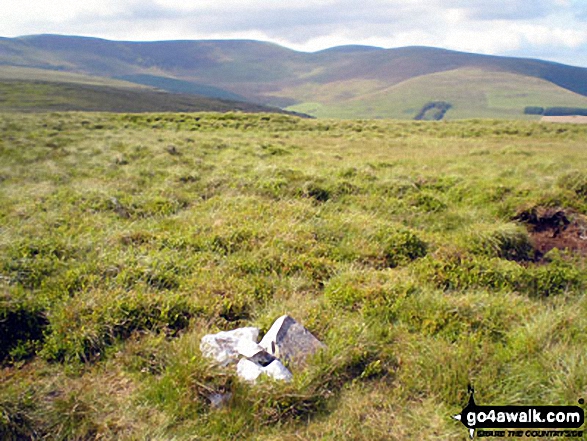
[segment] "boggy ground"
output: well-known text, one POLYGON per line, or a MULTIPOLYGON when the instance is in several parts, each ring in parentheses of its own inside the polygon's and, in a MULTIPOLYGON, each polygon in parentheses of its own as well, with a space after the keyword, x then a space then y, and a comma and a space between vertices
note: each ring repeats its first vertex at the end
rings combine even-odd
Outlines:
POLYGON ((585 256, 587 253, 587 218, 574 210, 563 209, 558 207, 534 207, 529 211, 524 211, 514 218, 520 221, 527 225, 531 243, 537 253, 537 258, 541 258, 546 254, 553 249, 565 250, 585 256))
POLYGON ((276 439, 463 440, 467 430, 451 418, 467 403, 467 384, 475 385, 477 404, 570 405, 587 396, 587 312, 585 259, 580 232, 587 209, 587 126, 504 121, 420 122, 303 120, 283 115, 154 114, 136 115, 60 113, 31 115, 0 115, 0 312, 0 439, 276 439), (239 382, 232 370, 212 369, 197 349, 202 334, 244 325, 259 326, 264 333, 276 318, 288 312, 329 346, 288 384, 262 383, 254 387, 239 382), (232 392, 231 402, 218 410, 210 405, 209 394, 232 392))

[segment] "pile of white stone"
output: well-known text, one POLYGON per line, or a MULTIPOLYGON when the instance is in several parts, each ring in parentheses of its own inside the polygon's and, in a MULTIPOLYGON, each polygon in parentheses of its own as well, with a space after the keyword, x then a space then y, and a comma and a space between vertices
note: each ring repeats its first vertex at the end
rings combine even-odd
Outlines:
POLYGON ((214 360, 218 365, 225 366, 236 363, 237 375, 246 381, 254 382, 263 374, 276 380, 291 381, 293 373, 283 364, 285 363, 291 366, 302 365, 307 357, 325 346, 305 328, 287 314, 277 319, 261 341, 257 343, 259 335, 259 328, 247 327, 205 335, 201 340, 200 349, 203 355, 214 360))

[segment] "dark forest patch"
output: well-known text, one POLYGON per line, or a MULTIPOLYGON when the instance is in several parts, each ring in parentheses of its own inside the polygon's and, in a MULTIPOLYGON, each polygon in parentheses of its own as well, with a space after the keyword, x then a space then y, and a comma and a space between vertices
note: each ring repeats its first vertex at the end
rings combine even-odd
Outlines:
POLYGON ((417 120, 442 120, 447 112, 452 106, 450 103, 442 101, 438 101, 436 102, 430 102, 424 105, 423 107, 414 119, 417 120))

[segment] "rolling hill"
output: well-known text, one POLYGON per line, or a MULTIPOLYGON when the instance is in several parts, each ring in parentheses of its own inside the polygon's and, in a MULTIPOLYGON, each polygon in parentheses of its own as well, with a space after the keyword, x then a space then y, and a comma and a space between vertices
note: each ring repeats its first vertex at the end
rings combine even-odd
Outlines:
POLYGON ((525 106, 539 105, 543 102, 546 107, 557 106, 587 107, 587 97, 570 91, 542 79, 503 72, 488 72, 478 68, 474 69, 465 68, 415 77, 391 86, 372 83, 348 84, 348 82, 331 83, 325 87, 314 87, 315 97, 308 90, 299 92, 307 101, 287 108, 321 117, 351 118, 358 114, 365 118, 377 118, 383 116, 398 119, 412 119, 427 103, 437 101, 452 103, 447 115, 450 119, 479 118, 535 118, 522 113, 525 106))
POLYGON ((8 66, 0 66, 0 111, 10 112, 94 111, 136 113, 141 112, 220 112, 240 111, 247 113, 263 112, 293 114, 300 116, 308 116, 276 108, 235 99, 210 97, 205 94, 173 93, 144 85, 116 79, 64 72, 8 66))
POLYGON ((428 102, 445 101, 452 104, 446 118, 494 117, 525 118, 523 111, 526 106, 558 106, 587 107, 587 69, 538 60, 473 54, 426 47, 412 47, 389 49, 361 46, 344 46, 311 53, 298 52, 270 43, 245 40, 132 42, 111 41, 93 38, 48 35, 0 39, 0 65, 15 66, 112 78, 153 86, 168 91, 204 95, 210 98, 238 99, 300 111, 323 117, 364 118, 413 118, 428 102))

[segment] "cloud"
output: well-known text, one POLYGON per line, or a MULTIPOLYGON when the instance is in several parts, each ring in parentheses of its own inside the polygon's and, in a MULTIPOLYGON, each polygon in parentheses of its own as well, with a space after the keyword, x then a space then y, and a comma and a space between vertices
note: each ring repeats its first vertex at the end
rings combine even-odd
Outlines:
POLYGON ((82 5, 80 1, 72 0, 58 0, 50 2, 34 1, 30 1, 25 5, 22 1, 16 0, 3 0, 0 4, 0 23, 3 29, 7 29, 16 28, 20 26, 26 26, 30 23, 41 23, 45 24, 54 23, 63 23, 73 19, 83 13, 88 15, 101 14, 109 14, 114 15, 123 11, 131 2, 122 3, 114 0, 94 1, 87 2, 82 5))
MULTIPOLYGON (((121 17, 132 21, 150 17, 157 21, 171 19, 193 23, 200 32, 232 32, 258 30, 271 35, 283 35, 300 40, 327 33, 334 29, 352 28, 360 24, 385 25, 413 17, 419 11, 412 9, 407 9, 405 5, 384 2, 373 0, 367 0, 361 4, 347 0, 335 2, 318 2, 308 3, 302 8, 300 4, 286 3, 271 4, 271 2, 248 2, 232 9, 225 4, 213 6, 205 4, 190 7, 186 5, 180 9, 168 9, 155 2, 131 8, 121 17)), ((176 0, 176 4, 185 3, 176 0)))
POLYGON ((496 20, 504 20, 515 21, 539 18, 547 16, 555 10, 557 3, 561 0, 478 0, 474 1, 458 0, 451 0, 448 4, 463 10, 468 18, 475 20, 487 21, 496 20))

